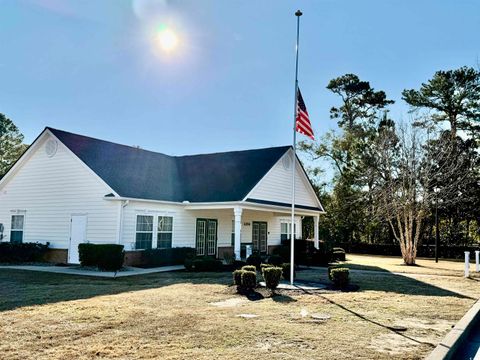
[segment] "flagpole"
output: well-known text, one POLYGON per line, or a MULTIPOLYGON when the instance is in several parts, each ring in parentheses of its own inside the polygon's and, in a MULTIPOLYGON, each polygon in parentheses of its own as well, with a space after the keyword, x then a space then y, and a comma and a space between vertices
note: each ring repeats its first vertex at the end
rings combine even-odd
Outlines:
POLYGON ((294 251, 295 227, 295 184, 296 162, 296 120, 297 116, 298 94, 298 64, 299 42, 299 38, 300 16, 302 16, 302 12, 298 10, 294 13, 297 18, 297 26, 296 49, 295 74, 295 93, 293 131, 293 146, 292 169, 292 193, 291 216, 291 229, 290 233, 291 239, 290 270, 290 282, 293 286, 294 278, 294 251))

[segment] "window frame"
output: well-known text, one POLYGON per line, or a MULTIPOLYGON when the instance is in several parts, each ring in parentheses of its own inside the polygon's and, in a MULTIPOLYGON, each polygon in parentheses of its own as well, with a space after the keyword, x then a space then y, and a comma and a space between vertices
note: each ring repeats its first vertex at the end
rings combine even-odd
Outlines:
POLYGON ((157 217, 153 214, 143 213, 137 213, 135 216, 135 225, 134 238, 135 250, 144 250, 153 249, 154 242, 155 236, 155 217, 157 217), (152 230, 150 231, 141 230, 141 231, 137 230, 138 223, 138 219, 140 216, 149 217, 153 218, 152 219, 152 230), (148 247, 140 248, 137 247, 137 234, 139 234, 140 233, 147 234, 151 234, 152 236, 151 241, 151 245, 148 249, 148 247))
MULTIPOLYGON (((292 230, 291 221, 289 220, 281 219, 280 222, 280 241, 286 241, 290 239, 289 237, 289 233, 290 235, 292 230), (283 224, 287 225, 287 231, 286 233, 282 232, 282 225, 285 225, 283 224), (285 234, 285 239, 284 237, 285 234)), ((299 239, 297 231, 297 220, 295 220, 293 228, 294 228, 294 240, 299 239)))
POLYGON ((9 241, 15 243, 23 243, 25 238, 25 227, 26 217, 24 212, 15 212, 17 213, 12 213, 10 217, 10 237, 9 241), (15 216, 19 216, 23 217, 22 226, 22 228, 13 228, 13 217, 15 216), (12 234, 13 232, 17 232, 17 233, 21 232, 22 236, 20 241, 12 241, 12 234))
POLYGON ((156 232, 156 237, 155 235, 156 241, 155 248, 158 249, 165 249, 172 248, 173 246, 174 223, 174 217, 171 215, 166 214, 162 215, 156 215, 156 224, 155 228, 156 232), (158 238, 160 234, 170 234, 170 246, 168 247, 159 247, 159 238, 158 238), (171 220, 171 230, 168 231, 164 230, 159 230, 160 220, 160 218, 170 218, 171 220))

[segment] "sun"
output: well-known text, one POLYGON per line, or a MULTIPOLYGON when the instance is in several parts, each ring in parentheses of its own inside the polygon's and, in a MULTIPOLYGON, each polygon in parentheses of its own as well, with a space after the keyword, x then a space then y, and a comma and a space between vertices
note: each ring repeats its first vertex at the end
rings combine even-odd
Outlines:
POLYGON ((166 52, 171 52, 173 51, 177 48, 179 41, 177 34, 171 29, 166 27, 167 26, 160 26, 157 32, 157 37, 158 43, 161 49, 166 52))

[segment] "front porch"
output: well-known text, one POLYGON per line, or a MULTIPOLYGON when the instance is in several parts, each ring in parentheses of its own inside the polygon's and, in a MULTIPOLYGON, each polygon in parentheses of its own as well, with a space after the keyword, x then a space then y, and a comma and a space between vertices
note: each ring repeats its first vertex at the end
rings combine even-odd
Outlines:
MULTIPOLYGON (((227 205, 197 204, 187 205, 185 209, 196 219, 195 245, 198 256, 213 256, 223 259, 226 255, 230 256, 235 255, 235 259, 246 259, 246 248, 249 244, 253 250, 265 255, 270 254, 274 248, 280 246, 283 241, 291 238, 291 210, 287 203, 283 206, 266 204, 255 204, 241 203, 243 204, 227 205)), ((294 233, 296 239, 301 239, 305 236, 302 232, 302 222, 309 217, 313 218, 313 240, 317 249, 319 240, 318 227, 319 216, 321 211, 299 207, 295 211, 294 233)))

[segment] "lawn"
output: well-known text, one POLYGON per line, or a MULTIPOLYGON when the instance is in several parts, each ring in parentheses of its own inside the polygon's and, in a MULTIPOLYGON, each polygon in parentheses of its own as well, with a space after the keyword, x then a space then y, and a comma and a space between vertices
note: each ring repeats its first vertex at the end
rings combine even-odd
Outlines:
MULTIPOLYGON (((138 359, 242 359, 246 358, 293 359, 419 359, 428 354, 480 295, 480 288, 477 281, 456 276, 439 276, 434 274, 402 275, 392 273, 386 264, 381 268, 376 257, 371 259, 348 256, 350 266, 361 268, 364 261, 383 271, 371 272, 352 271, 352 281, 361 288, 356 292, 292 292, 255 301, 236 295, 228 273, 194 273, 180 272, 114 279, 103 279, 13 270, 0 270, 0 352, 2 359, 96 359, 101 358, 138 359), (239 314, 254 314, 255 318, 242 318, 239 314), (316 314, 327 320, 313 319, 312 314, 316 314), (405 327, 406 331, 395 330, 397 326, 405 327)), ((310 269, 297 272, 299 277, 305 279, 326 279, 326 269, 310 269)), ((447 267, 455 267, 454 263, 442 262, 447 267)))

